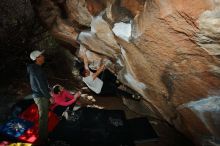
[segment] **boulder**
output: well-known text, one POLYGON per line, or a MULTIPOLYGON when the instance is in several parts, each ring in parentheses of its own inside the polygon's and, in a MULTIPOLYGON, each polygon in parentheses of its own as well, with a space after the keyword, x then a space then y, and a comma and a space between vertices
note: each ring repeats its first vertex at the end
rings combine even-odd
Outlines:
POLYGON ((141 104, 145 103, 146 106, 150 106, 158 117, 164 119, 194 141, 198 145, 215 145, 219 143, 220 139, 220 123, 219 119, 220 113, 220 64, 218 56, 220 52, 220 28, 219 1, 207 0, 119 0, 87 0, 83 1, 67 0, 62 2, 66 7, 67 18, 62 17, 60 8, 55 0, 42 0, 41 5, 38 5, 39 15, 56 39, 61 40, 74 46, 78 53, 74 54, 80 58, 82 50, 86 48, 90 53, 89 60, 105 57, 112 60, 113 64, 110 68, 118 77, 120 81, 142 95, 142 100, 141 104))

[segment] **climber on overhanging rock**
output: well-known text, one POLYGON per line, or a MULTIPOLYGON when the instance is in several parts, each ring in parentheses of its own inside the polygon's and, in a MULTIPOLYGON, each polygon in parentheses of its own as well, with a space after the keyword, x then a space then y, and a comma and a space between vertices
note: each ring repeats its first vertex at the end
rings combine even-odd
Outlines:
POLYGON ((103 60, 101 64, 95 71, 93 67, 93 71, 90 69, 91 65, 89 65, 87 56, 85 51, 83 55, 84 66, 81 70, 80 68, 80 74, 83 78, 83 80, 85 83, 89 88, 90 89, 97 94, 102 94, 102 95, 106 94, 107 95, 111 94, 119 96, 122 96, 126 98, 130 98, 136 100, 140 100, 140 96, 136 95, 132 95, 132 94, 122 90, 118 88, 120 84, 118 81, 116 76, 107 69, 105 68, 112 62, 108 61, 105 61, 104 65, 103 62, 104 62, 103 60))

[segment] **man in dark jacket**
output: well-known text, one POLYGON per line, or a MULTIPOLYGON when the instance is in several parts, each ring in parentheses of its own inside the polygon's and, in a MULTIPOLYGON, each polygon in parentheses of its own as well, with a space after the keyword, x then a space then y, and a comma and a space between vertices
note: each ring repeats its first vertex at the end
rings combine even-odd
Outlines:
POLYGON ((49 91, 47 80, 46 76, 41 67, 44 64, 45 60, 44 56, 41 54, 45 51, 41 51, 35 50, 30 53, 30 58, 35 62, 32 64, 28 65, 27 70, 27 71, 29 75, 30 83, 32 91, 32 95, 35 102, 38 108, 39 114, 39 132, 38 130, 39 137, 37 141, 36 145, 45 145, 45 142, 47 142, 47 138, 48 134, 47 135, 48 117, 48 112, 49 100, 51 97, 49 91))

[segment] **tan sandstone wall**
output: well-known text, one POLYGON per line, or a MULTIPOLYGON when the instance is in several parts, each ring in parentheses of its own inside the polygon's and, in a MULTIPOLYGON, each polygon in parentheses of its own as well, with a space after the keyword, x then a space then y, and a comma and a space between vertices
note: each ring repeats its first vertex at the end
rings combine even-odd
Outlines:
POLYGON ((113 61, 113 65, 109 68, 117 74, 121 82, 127 85, 142 95, 143 97, 139 104, 147 106, 154 113, 159 117, 164 119, 194 141, 197 145, 216 145, 220 140, 220 65, 219 59, 220 51, 220 17, 219 0, 115 0, 42 0, 41 4, 37 5, 40 18, 57 39, 73 45, 76 50, 76 54, 79 58, 83 49, 89 49, 88 55, 90 60, 98 60, 103 56, 113 61), (67 14, 67 18, 61 15, 61 8, 67 14))

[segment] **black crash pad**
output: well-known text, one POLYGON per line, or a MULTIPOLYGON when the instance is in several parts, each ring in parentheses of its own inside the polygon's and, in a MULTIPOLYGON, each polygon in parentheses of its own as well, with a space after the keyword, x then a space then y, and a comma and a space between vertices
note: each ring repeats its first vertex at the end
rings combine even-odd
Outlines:
POLYGON ((135 143, 141 143, 151 141, 158 141, 159 139, 158 135, 157 134, 151 125, 146 117, 142 117, 140 118, 135 118, 127 120, 127 124, 129 128, 129 133, 131 133, 131 136, 130 136, 134 142, 135 143))
POLYGON ((70 145, 91 146, 127 146, 132 146, 134 145, 129 135, 128 129, 126 123, 126 119, 124 111, 120 110, 110 110, 91 108, 83 108, 73 113, 75 114, 69 114, 69 119, 71 120, 65 120, 63 119, 57 126, 54 130, 54 131, 50 133, 50 138, 52 142, 63 141, 64 141, 70 145))

